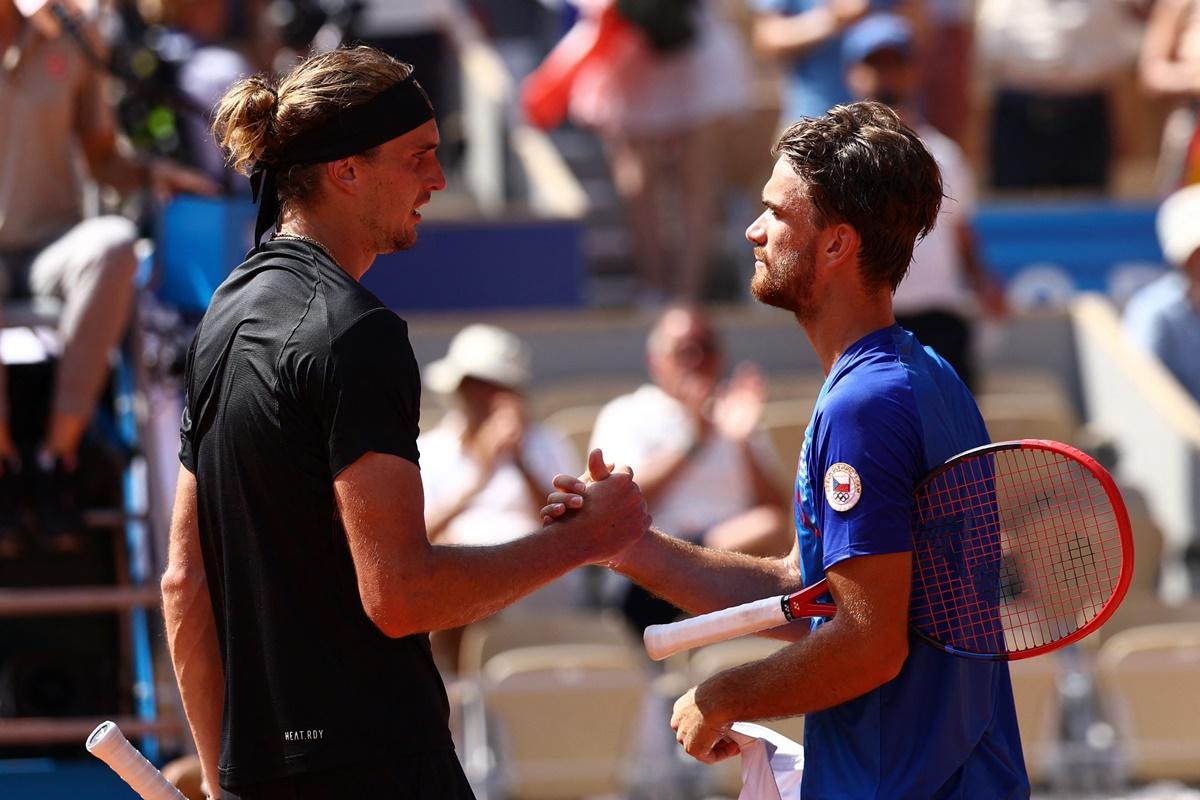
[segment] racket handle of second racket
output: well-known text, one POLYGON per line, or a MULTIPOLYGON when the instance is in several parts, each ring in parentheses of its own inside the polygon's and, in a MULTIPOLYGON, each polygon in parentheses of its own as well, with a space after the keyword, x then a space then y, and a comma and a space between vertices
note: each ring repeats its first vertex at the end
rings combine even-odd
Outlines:
POLYGON ((114 722, 106 721, 97 727, 86 741, 86 749, 95 756, 103 761, 144 800, 186 800, 185 796, 173 785, 139 752, 131 745, 114 722))
POLYGON ((672 623, 647 627, 644 633, 644 642, 647 653, 654 660, 661 660, 681 651, 765 630, 783 625, 789 621, 782 608, 787 597, 776 596, 709 613, 672 623))

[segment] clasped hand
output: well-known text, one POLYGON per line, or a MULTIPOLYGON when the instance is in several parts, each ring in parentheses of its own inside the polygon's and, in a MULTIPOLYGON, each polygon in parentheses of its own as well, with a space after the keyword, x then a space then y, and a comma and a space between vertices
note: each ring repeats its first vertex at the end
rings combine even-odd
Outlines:
POLYGON ((549 525, 565 517, 568 511, 579 518, 592 520, 603 541, 601 548, 604 552, 597 562, 612 564, 620 555, 649 530, 652 520, 638 486, 633 480, 633 471, 627 466, 616 466, 606 463, 601 450, 595 449, 589 455, 587 472, 578 478, 561 474, 555 477, 553 483, 556 490, 549 495, 541 513, 544 525, 549 525))

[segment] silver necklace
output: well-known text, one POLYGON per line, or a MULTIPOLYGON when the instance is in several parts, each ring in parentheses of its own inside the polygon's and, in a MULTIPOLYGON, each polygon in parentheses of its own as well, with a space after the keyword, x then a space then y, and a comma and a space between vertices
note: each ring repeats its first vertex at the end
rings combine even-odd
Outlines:
POLYGON ((302 241, 306 242, 316 247, 320 250, 334 263, 340 267, 340 265, 329 249, 322 243, 312 238, 300 234, 290 233, 276 233, 273 238, 283 238, 302 241))

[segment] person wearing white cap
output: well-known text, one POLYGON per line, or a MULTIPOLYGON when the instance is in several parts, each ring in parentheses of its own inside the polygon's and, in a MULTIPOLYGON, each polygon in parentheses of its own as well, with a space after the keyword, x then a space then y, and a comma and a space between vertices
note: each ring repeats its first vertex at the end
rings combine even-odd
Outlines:
POLYGON ((1141 289, 1129 300, 1124 313, 1124 326, 1130 338, 1141 347, 1158 358, 1192 396, 1200 401, 1200 299, 1200 185, 1193 185, 1175 192, 1164 201, 1157 214, 1157 234, 1165 258, 1175 269, 1141 289))
POLYGON ((423 375, 426 388, 452 398, 454 407, 437 426, 418 439, 426 501, 426 526, 430 540, 450 544, 494 544, 509 541, 541 526, 539 511, 544 502, 545 490, 555 475, 575 468, 579 461, 565 437, 527 419, 523 391, 531 376, 529 347, 512 333, 494 326, 477 324, 465 328, 453 338, 446 356, 428 365, 423 375))
MULTIPOLYGON (((86 177, 119 191, 152 188, 162 195, 178 191, 212 193, 216 187, 204 177, 163 160, 141 160, 119 141, 105 74, 85 54, 75 35, 65 35, 61 20, 79 16, 78 8, 69 0, 0 0, 0 227, 0 297, 54 298, 62 303, 59 325, 63 348, 56 370, 54 394, 40 442, 22 442, 24 432, 11 430, 5 400, 5 374, 0 366, 0 554, 20 548, 21 523, 15 507, 21 495, 19 475, 31 477, 36 517, 45 542, 58 550, 76 547, 82 522, 76 500, 77 450, 107 376, 110 350, 121 338, 133 299, 136 229, 131 221, 114 215, 85 218, 86 177), (17 446, 27 447, 23 459, 17 446)), ((102 43, 89 19, 78 18, 76 33, 95 53, 103 53, 102 43)))
MULTIPOLYGON (((580 459, 567 439, 549 428, 527 418, 524 390, 531 376, 529 346, 507 329, 476 323, 463 329, 452 339, 446 356, 425 366, 424 387, 449 399, 453 406, 436 426, 418 438, 425 500, 426 531, 431 542, 444 545, 498 545, 518 539, 541 527, 540 511, 546 491, 555 475, 576 469, 580 459)), ((560 608, 581 605, 586 594, 581 572, 571 571, 517 602, 521 608, 560 608)), ((440 667, 455 671, 462 628, 431 632, 431 643, 440 667)))

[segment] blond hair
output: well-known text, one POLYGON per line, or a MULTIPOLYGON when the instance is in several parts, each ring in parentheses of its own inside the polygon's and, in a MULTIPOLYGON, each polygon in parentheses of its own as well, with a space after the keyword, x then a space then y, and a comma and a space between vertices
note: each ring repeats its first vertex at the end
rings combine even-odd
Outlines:
MULTIPOLYGON (((249 175, 257 163, 276 164, 290 144, 305 133, 331 119, 339 110, 363 104, 412 73, 412 67, 374 48, 358 46, 330 51, 304 59, 278 82, 260 74, 242 80, 232 86, 217 105, 212 130, 214 139, 226 153, 228 163, 241 174, 249 175)), ((281 204, 310 197, 315 188, 315 165, 298 165, 281 171, 278 177, 278 196, 281 204)))

